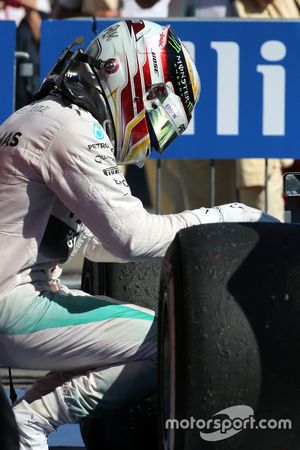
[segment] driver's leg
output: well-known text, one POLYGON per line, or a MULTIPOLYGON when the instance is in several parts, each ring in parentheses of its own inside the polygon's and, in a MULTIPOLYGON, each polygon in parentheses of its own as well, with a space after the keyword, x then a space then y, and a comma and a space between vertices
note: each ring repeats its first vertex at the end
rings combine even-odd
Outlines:
MULTIPOLYGON (((125 406, 153 393, 156 387, 156 321, 152 311, 133 305, 123 304, 105 297, 93 297, 80 292, 75 295, 48 291, 18 305, 20 313, 0 335, 0 343, 6 354, 6 363, 14 367, 23 367, 53 370, 48 376, 39 381, 25 394, 24 398, 14 409, 21 435, 21 449, 32 448, 47 449, 47 435, 59 425, 64 423, 75 422, 92 413, 102 414, 106 411, 125 406)), ((2 309, 2 314, 8 313, 2 309)))

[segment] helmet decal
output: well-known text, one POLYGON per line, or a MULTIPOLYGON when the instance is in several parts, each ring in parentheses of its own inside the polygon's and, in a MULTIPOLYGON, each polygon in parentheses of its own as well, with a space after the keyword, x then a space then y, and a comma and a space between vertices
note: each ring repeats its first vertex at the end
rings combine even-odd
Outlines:
POLYGON ((167 42, 166 47, 168 63, 168 67, 170 67, 168 74, 173 85, 175 93, 181 98, 187 114, 189 118, 194 107, 195 101, 194 93, 190 79, 190 72, 188 68, 184 52, 184 48, 175 35, 170 27, 169 29, 167 42), (173 52, 167 51, 170 46, 173 50, 173 52))
POLYGON ((142 111, 135 117, 134 117, 132 121, 128 123, 124 135, 124 140, 125 140, 124 144, 125 149, 129 144, 130 149, 131 149, 127 156, 126 161, 130 161, 136 154, 138 148, 141 148, 141 145, 145 145, 145 143, 150 146, 150 141, 147 124, 144 111, 142 111))
POLYGON ((118 30, 119 26, 120 28, 120 24, 114 24, 116 25, 112 25, 107 29, 103 32, 102 38, 107 41, 109 41, 113 39, 114 38, 118 38, 119 35, 118 30))
POLYGON ((161 49, 165 47, 167 42, 168 36, 168 28, 165 28, 160 34, 159 38, 159 42, 158 44, 161 49))

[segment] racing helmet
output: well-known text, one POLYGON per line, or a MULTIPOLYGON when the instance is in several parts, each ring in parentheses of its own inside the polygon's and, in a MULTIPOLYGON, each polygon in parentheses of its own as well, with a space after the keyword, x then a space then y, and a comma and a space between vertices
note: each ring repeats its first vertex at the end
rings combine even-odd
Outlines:
POLYGON ((127 164, 134 163, 142 167, 146 158, 150 155, 152 147, 162 154, 172 141, 186 129, 191 118, 193 110, 200 94, 200 79, 195 65, 187 49, 172 29, 170 25, 164 26, 145 20, 124 20, 114 24, 98 34, 96 38, 91 41, 85 53, 92 61, 96 61, 93 70, 98 80, 109 107, 114 129, 116 161, 120 164, 127 164))
POLYGON ((62 95, 66 101, 77 104, 90 111, 103 127, 114 144, 117 164, 127 164, 134 163, 142 167, 153 146, 160 153, 164 152, 171 142, 186 129, 191 118, 193 110, 200 94, 200 79, 194 63, 187 49, 173 31, 170 25, 164 26, 145 20, 124 20, 111 25, 94 38, 85 51, 82 49, 83 37, 76 38, 65 50, 45 78, 36 96, 37 100, 43 98, 51 92, 62 95))

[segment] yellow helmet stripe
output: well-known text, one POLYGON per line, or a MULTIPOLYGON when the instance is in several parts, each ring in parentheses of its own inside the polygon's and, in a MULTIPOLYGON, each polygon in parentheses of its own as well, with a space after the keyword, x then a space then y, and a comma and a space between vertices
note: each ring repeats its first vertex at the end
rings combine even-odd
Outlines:
POLYGON ((151 147, 150 146, 150 135, 146 136, 140 141, 132 147, 133 149, 132 151, 126 160, 127 161, 135 160, 137 155, 147 146, 151 147))

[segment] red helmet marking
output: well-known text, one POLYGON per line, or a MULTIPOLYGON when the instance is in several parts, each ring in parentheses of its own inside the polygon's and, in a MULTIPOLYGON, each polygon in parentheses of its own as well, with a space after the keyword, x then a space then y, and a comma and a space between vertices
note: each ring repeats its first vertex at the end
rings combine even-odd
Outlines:
POLYGON ((166 84, 166 82, 170 81, 169 78, 168 74, 169 72, 169 66, 167 58, 167 52, 163 49, 160 53, 161 62, 162 66, 162 69, 164 80, 163 80, 166 84))
POLYGON ((137 111, 138 113, 144 108, 143 101, 143 96, 142 83, 140 69, 139 65, 138 58, 136 58, 137 68, 137 72, 134 77, 135 94, 136 100, 137 111))
POLYGON ((146 60, 144 65, 143 66, 143 70, 144 80, 146 91, 152 84, 152 80, 151 76, 149 60, 148 55, 148 53, 146 53, 146 60))
POLYGON ((146 119, 145 117, 141 120, 132 128, 130 138, 129 148, 133 146, 133 145, 137 143, 141 140, 149 133, 146 119))
POLYGON ((164 29, 160 34, 159 41, 159 46, 160 48, 164 48, 166 45, 168 36, 169 28, 164 29))
POLYGON ((121 95, 121 112, 122 118, 123 136, 127 125, 134 117, 133 98, 131 86, 131 81, 128 63, 127 59, 126 58, 127 76, 127 83, 125 87, 123 89, 121 95))
POLYGON ((126 23, 129 30, 130 32, 133 28, 134 33, 136 34, 138 33, 145 28, 145 24, 144 24, 143 20, 127 20, 126 23))

